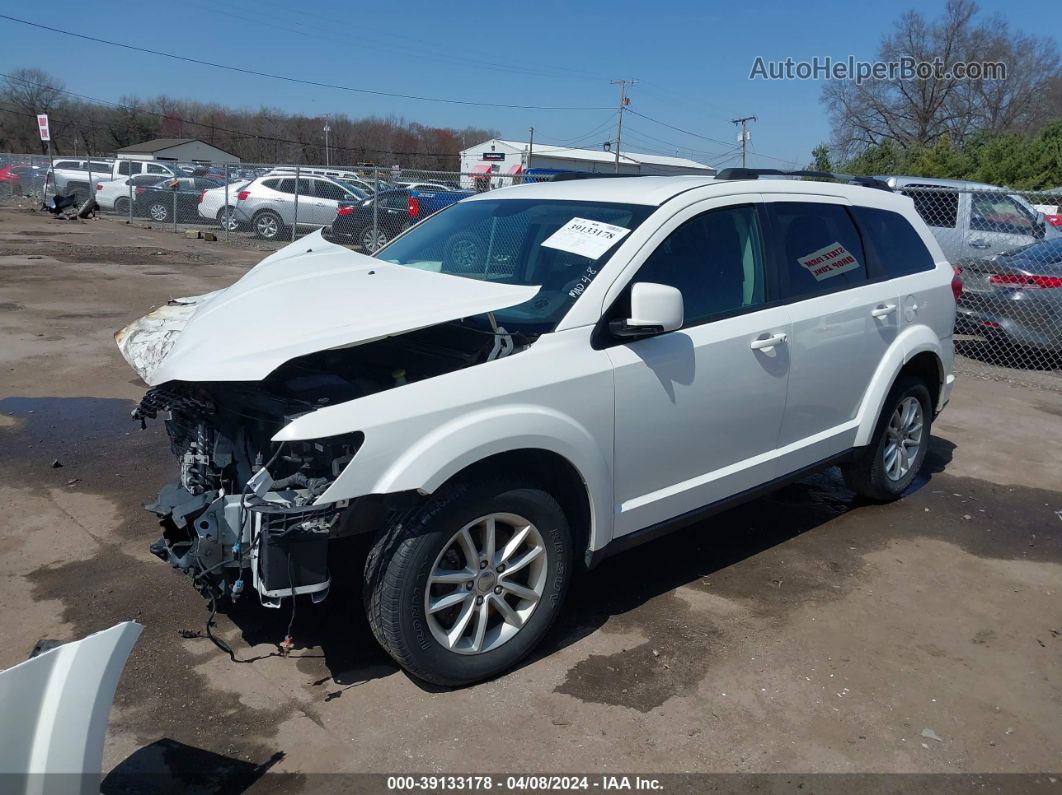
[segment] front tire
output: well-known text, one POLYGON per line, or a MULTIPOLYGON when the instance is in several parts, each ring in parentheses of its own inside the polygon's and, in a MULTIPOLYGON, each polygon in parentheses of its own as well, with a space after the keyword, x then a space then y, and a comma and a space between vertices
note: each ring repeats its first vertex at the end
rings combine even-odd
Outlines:
POLYGON ((899 498, 913 481, 921 467, 928 450, 932 419, 932 401, 927 385, 920 379, 906 375, 895 383, 887 396, 870 444, 857 460, 841 468, 848 487, 864 496, 877 501, 891 501, 899 498))
POLYGON ((533 649, 553 624, 567 591, 573 565, 573 548, 570 528, 561 507, 551 495, 539 488, 508 480, 457 482, 400 518, 377 540, 366 562, 365 604, 369 623, 378 641, 403 668, 419 679, 445 686, 457 686, 491 678, 513 667, 533 649))

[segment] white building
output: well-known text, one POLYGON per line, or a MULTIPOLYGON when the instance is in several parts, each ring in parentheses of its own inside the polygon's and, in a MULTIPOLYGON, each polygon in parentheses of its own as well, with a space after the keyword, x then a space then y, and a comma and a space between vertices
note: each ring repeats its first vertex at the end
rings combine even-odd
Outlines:
POLYGON ((198 139, 180 138, 164 138, 144 142, 116 150, 117 157, 123 159, 148 160, 168 160, 182 162, 213 163, 237 163, 241 162, 239 157, 198 139))
MULTIPOLYGON (((530 171, 533 176, 536 170, 543 172, 572 171, 617 174, 615 153, 598 149, 585 149, 534 143, 528 157, 528 142, 498 139, 492 139, 461 151, 462 187, 475 188, 477 182, 489 180, 492 186, 496 187, 513 182, 530 171)), ((711 176, 716 173, 716 168, 686 158, 622 151, 619 158, 618 173, 659 176, 689 174, 711 176)))

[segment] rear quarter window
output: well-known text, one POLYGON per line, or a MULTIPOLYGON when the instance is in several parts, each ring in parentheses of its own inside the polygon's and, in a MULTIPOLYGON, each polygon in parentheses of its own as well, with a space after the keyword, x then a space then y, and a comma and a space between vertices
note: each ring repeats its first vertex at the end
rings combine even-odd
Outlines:
POLYGON ((846 207, 839 204, 803 202, 772 202, 767 205, 774 217, 775 247, 780 259, 779 294, 784 299, 807 298, 865 284, 867 280, 866 262, 861 238, 846 207))
POLYGON ((901 190, 902 194, 912 199, 916 210, 922 219, 931 227, 948 228, 954 229, 957 225, 958 217, 959 195, 957 191, 944 189, 929 185, 910 185, 901 190))
POLYGON ((917 232, 908 220, 902 215, 893 211, 856 206, 851 210, 862 234, 870 278, 891 278, 931 270, 935 267, 932 256, 917 232))

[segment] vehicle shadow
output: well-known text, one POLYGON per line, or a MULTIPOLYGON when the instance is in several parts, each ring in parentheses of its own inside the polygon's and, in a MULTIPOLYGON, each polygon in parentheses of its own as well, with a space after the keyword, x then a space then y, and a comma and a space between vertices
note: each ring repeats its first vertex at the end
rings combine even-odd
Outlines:
POLYGON ((145 792, 160 793, 243 793, 276 764, 283 759, 283 752, 277 751, 264 762, 257 764, 216 753, 167 738, 163 738, 137 750, 113 768, 103 779, 100 788, 101 795, 138 795, 145 792))
MULTIPOLYGON (((847 512, 876 504, 847 489, 838 468, 832 468, 780 488, 776 491, 603 561, 597 568, 576 577, 558 622, 544 643, 524 665, 549 656, 595 632, 614 617, 623 615, 666 593, 704 579, 789 540, 815 530, 847 512)), ((933 435, 921 472, 903 496, 909 496, 929 483, 935 474, 943 472, 952 458, 956 444, 933 435)))

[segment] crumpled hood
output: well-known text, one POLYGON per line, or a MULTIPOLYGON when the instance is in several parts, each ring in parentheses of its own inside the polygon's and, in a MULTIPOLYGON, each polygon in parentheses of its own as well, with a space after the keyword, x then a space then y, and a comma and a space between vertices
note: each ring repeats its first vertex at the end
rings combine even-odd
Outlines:
POLYGON ((149 386, 171 381, 258 381, 288 360, 321 350, 348 347, 466 317, 506 308, 532 299, 539 287, 499 284, 389 264, 326 241, 318 231, 268 256, 230 287, 204 295, 174 300, 117 332, 114 337, 124 357, 149 386))

